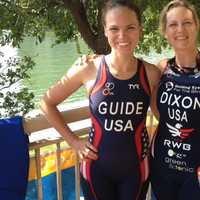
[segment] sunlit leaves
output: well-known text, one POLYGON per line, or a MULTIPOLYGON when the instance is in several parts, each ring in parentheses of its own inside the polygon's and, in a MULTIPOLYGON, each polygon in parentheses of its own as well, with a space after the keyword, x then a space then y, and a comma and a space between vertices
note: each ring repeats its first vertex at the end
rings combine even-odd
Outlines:
MULTIPOLYGON (((36 43, 41 43, 44 39, 47 31, 53 31, 56 36, 56 43, 60 43, 75 39, 81 35, 78 31, 77 25, 74 20, 69 8, 66 6, 68 1, 66 0, 15 0, 5 1, 5 0, 0 2, 0 36, 3 30, 10 30, 11 32, 4 39, 4 43, 8 42, 12 42, 14 46, 19 46, 20 44, 26 36, 31 36, 35 38, 36 43)), ((147 53, 152 48, 159 52, 166 47, 166 43, 159 33, 158 28, 158 21, 161 10, 169 1, 167 0, 158 1, 152 0, 134 0, 141 8, 144 21, 143 39, 140 45, 140 52, 147 53)), ((100 10, 104 0, 99 1, 93 0, 76 0, 72 1, 77 4, 83 3, 89 26, 95 37, 90 38, 94 40, 93 43, 97 42, 98 34, 100 35, 99 29, 102 29, 100 17, 100 10)), ((200 13, 200 1, 190 0, 189 2, 193 3, 198 11, 200 13)), ((103 41, 106 39, 101 37, 103 41)), ((100 42, 101 44, 105 44, 104 42, 100 42)), ((94 47, 96 45, 88 45, 94 47)))
POLYGON ((0 101, 0 107, 1 112, 0 114, 0 118, 5 117, 9 117, 17 115, 21 115, 22 116, 26 114, 29 111, 34 108, 34 104, 32 100, 34 97, 33 93, 30 93, 27 88, 23 88, 20 92, 17 93, 13 91, 9 91, 4 94, 0 92, 0 100, 3 98, 3 101, 0 101))
MULTIPOLYGON (((23 86, 22 80, 24 79, 28 79, 29 77, 29 72, 33 67, 35 64, 31 59, 30 57, 25 57, 21 59, 20 59, 16 57, 11 57, 1 62, 0 69, 0 118, 4 117, 8 117, 16 115, 23 115, 27 113, 29 111, 34 108, 34 104, 33 100, 34 96, 33 93, 23 86)), ((5 55, 1 54, 1 58, 5 57, 3 56, 5 55)))

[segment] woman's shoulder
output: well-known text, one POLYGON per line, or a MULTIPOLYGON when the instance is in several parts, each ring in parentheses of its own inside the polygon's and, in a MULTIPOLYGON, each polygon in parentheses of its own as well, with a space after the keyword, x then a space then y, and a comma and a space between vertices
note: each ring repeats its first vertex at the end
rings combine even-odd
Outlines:
POLYGON ((144 60, 140 59, 142 62, 144 66, 147 73, 149 74, 150 72, 150 74, 152 73, 155 74, 153 73, 158 74, 160 73, 160 68, 156 65, 148 62, 144 60))
POLYGON ((166 58, 161 60, 157 63, 157 67, 161 70, 159 71, 164 72, 167 67, 167 65, 169 60, 170 59, 166 58))
POLYGON ((81 75, 85 77, 90 76, 92 72, 96 71, 97 70, 100 63, 101 56, 91 55, 84 55, 80 57, 79 57, 70 68, 67 73, 69 75, 76 74, 81 75))
POLYGON ((159 68, 155 65, 143 60, 142 59, 143 65, 144 65, 148 80, 152 90, 154 87, 155 86, 157 85, 159 81, 161 76, 161 72, 159 68))

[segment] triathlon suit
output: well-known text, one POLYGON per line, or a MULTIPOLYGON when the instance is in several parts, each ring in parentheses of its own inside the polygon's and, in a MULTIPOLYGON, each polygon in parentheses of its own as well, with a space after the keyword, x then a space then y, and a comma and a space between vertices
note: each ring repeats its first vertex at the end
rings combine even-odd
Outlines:
POLYGON ((198 173, 200 173, 200 93, 200 70, 199 72, 200 65, 198 64, 194 71, 185 72, 176 66, 174 57, 167 62, 167 65, 165 71, 162 76, 158 90, 157 100, 157 104, 160 115, 160 118, 157 133, 154 138, 152 145, 151 176, 153 191, 158 200, 200 200, 200 191, 198 173))
POLYGON ((111 74, 105 61, 105 57, 103 57, 98 71, 97 78, 89 97, 90 111, 91 111, 92 127, 89 136, 89 142, 93 144, 98 150, 98 160, 83 162, 81 167, 82 181, 82 188, 86 200, 134 200, 139 199, 143 183, 147 180, 148 174, 148 161, 147 157, 149 144, 145 123, 150 100, 149 95, 149 86, 144 66, 142 61, 138 60, 137 72, 130 79, 124 80, 120 80, 116 78, 111 74))

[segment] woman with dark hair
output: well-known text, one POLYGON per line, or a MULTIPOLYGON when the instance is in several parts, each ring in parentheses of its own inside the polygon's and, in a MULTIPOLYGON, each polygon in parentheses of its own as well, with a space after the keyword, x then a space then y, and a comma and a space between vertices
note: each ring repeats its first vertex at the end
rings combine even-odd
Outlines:
POLYGON ((142 32, 141 23, 141 18, 139 10, 131 0, 108 0, 102 9, 102 19, 104 27, 104 31, 111 48, 111 53, 97 58, 92 62, 77 66, 73 66, 63 78, 58 83, 48 90, 41 102, 41 107, 49 121, 79 155, 82 160, 81 169, 81 179, 85 200, 131 200, 142 199, 141 194, 144 184, 147 180, 149 172, 148 167, 148 152, 149 144, 148 135, 146 129, 146 122, 147 110, 150 104, 150 97, 155 91, 159 77, 159 70, 154 66, 135 57, 134 51, 138 44, 142 32), (66 124, 56 106, 78 89, 84 85, 88 94, 92 125, 88 141, 83 140, 74 135, 66 124))

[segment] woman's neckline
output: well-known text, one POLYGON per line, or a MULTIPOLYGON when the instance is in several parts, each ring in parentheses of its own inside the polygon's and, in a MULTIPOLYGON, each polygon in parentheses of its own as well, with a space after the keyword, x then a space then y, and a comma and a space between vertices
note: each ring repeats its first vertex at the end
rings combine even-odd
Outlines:
POLYGON ((184 73, 196 73, 200 71, 200 53, 198 50, 196 57, 196 59, 189 65, 181 65, 177 63, 176 56, 174 59, 174 66, 179 72, 184 73))
POLYGON ((129 80, 133 78, 136 74, 138 70, 138 59, 136 58, 134 58, 134 63, 131 65, 130 69, 132 70, 126 71, 117 71, 117 70, 110 61, 109 58, 109 57, 104 56, 104 60, 106 65, 108 69, 110 74, 116 79, 124 81, 122 80, 129 80), (132 68, 133 66, 134 68, 134 69, 132 68))

